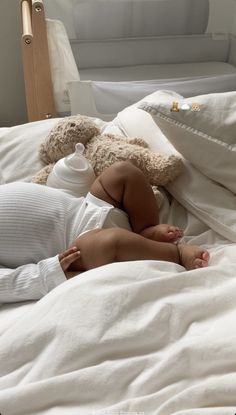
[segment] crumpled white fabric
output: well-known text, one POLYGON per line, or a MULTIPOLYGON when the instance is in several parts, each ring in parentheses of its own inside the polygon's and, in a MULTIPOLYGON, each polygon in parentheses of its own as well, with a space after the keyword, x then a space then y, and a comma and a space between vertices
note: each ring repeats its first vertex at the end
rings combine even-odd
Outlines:
POLYGON ((235 245, 222 247, 212 254, 211 267, 187 272, 181 266, 165 262, 151 261, 127 262, 105 266, 64 283, 37 303, 2 335, 0 341, 0 406, 2 413, 14 415, 79 414, 83 415, 131 412, 153 415, 182 414, 232 414, 236 396, 235 335, 236 268, 235 245))

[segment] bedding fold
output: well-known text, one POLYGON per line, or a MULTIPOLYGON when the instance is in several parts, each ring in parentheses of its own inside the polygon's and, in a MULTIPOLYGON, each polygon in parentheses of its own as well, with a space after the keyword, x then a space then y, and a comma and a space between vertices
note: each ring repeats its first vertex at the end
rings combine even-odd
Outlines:
POLYGON ((221 249, 220 255, 213 252, 211 267, 187 272, 179 265, 156 261, 140 261, 111 264, 88 272, 81 277, 77 277, 58 287, 41 300, 0 338, 0 406, 3 413, 14 415, 45 415, 49 413, 66 414, 97 415, 117 411, 134 411, 152 415, 183 413, 189 414, 201 408, 207 408, 209 414, 215 414, 218 407, 222 413, 229 415, 236 392, 236 366, 234 362, 236 339, 233 330, 235 319, 236 283, 236 261, 230 261, 226 269, 224 258, 230 258, 232 247, 228 246, 221 249))
MULTIPOLYGON (((206 246, 210 253, 210 267, 188 271, 178 264, 160 261, 139 261, 116 263, 91 270, 61 284, 36 303, 17 305, 15 313, 3 307, 1 316, 0 355, 0 412, 4 415, 134 415, 231 415, 235 413, 236 379, 235 351, 236 347, 235 323, 236 303, 236 258, 235 254, 236 230, 235 195, 208 179, 186 162, 185 174, 167 188, 173 199, 162 189, 163 203, 160 213, 161 221, 183 227, 187 242, 206 246), (10 314, 9 323, 5 322, 10 314)), ((120 114, 116 121, 106 126, 105 132, 110 131, 130 136, 142 136, 154 151, 162 151, 168 154, 175 152, 148 114, 133 107, 120 114)), ((9 131, 9 139, 14 132, 23 134, 34 133, 34 137, 44 134, 51 124, 46 121, 9 131)))
MULTIPOLYGON (((171 183, 166 186, 170 194, 182 205, 202 222, 224 238, 232 242, 236 242, 236 195, 221 185, 205 176, 202 172, 193 167, 187 160, 184 160, 185 167, 184 172, 171 183)), ((179 154, 172 145, 158 128, 150 115, 140 109, 133 106, 119 113, 117 118, 116 123, 126 136, 141 136, 148 143, 151 150, 156 151, 161 151, 168 154, 179 154)), ((149 100, 155 95, 151 94, 149 100)))

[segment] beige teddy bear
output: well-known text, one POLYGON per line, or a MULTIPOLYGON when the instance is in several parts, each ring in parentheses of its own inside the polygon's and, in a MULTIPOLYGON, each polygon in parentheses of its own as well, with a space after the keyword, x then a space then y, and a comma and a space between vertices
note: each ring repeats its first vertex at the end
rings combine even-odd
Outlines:
POLYGON ((78 115, 64 118, 57 123, 41 145, 39 151, 41 160, 47 165, 31 179, 35 183, 46 184, 47 178, 55 163, 60 159, 74 152, 76 144, 80 142, 85 146, 84 156, 89 160, 94 170, 95 175, 99 175, 104 169, 112 165, 114 162, 128 160, 141 169, 152 186, 164 186, 175 178, 182 170, 183 164, 180 158, 174 155, 167 155, 150 151, 146 142, 140 138, 125 138, 121 136, 110 134, 101 134, 100 130, 94 122, 89 117, 78 115))

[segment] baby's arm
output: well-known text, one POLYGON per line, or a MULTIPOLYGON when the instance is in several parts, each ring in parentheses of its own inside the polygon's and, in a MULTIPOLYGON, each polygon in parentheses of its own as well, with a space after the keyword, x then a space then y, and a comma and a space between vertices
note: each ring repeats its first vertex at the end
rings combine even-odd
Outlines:
POLYGON ((65 252, 54 257, 43 260, 36 264, 27 264, 14 269, 0 268, 0 304, 14 302, 33 300, 37 300, 41 298, 57 286, 64 282, 69 278, 78 274, 78 272, 74 272, 73 275, 67 271, 70 265, 79 255, 77 250, 72 249, 65 252))
POLYGON ((58 258, 62 269, 67 279, 69 279, 79 274, 80 272, 79 270, 75 271, 69 271, 70 266, 77 260, 80 258, 80 252, 76 246, 73 246, 67 250, 59 255, 58 258))

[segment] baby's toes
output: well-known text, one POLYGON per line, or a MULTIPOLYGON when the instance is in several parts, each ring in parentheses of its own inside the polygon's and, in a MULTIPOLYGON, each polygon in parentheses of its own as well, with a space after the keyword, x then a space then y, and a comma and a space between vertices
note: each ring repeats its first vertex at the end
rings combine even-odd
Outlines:
POLYGON ((194 267, 195 269, 200 268, 207 267, 208 265, 209 257, 209 253, 207 251, 204 251, 200 252, 200 253, 199 257, 194 260, 194 267))
POLYGON ((204 259, 204 262, 208 262, 210 257, 210 256, 209 252, 204 250, 203 252, 202 250, 201 257, 203 261, 204 259))
POLYGON ((170 228, 165 235, 165 239, 168 241, 174 241, 178 239, 178 236, 175 231, 171 230, 170 228))
POLYGON ((195 269, 202 268, 205 266, 206 266, 208 265, 204 265, 204 261, 198 258, 196 259, 195 259, 194 263, 194 267, 195 269))
POLYGON ((172 239, 176 240, 182 237, 183 235, 183 230, 179 228, 174 226, 170 226, 168 232, 168 233, 172 235, 172 239))
POLYGON ((177 227, 175 231, 179 238, 182 237, 183 237, 184 233, 185 232, 181 229, 177 227))
POLYGON ((178 234, 179 238, 183 237, 184 235, 184 231, 182 229, 178 228, 178 234))

